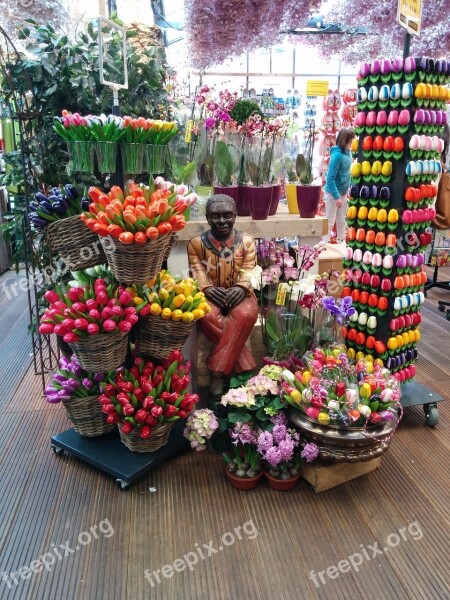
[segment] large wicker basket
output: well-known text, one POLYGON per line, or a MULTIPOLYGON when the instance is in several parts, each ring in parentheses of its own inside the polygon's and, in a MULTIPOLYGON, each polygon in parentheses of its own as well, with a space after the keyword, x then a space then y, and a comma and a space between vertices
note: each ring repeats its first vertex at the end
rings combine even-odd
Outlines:
POLYGON ((116 331, 83 337, 78 342, 68 343, 75 354, 78 361, 81 367, 88 371, 104 373, 119 367, 125 362, 128 348, 129 333, 116 330, 116 331))
POLYGON ((121 441, 130 451, 143 453, 148 452, 153 452, 164 446, 167 442, 174 423, 170 422, 157 425, 152 430, 151 437, 146 439, 140 437, 140 428, 133 428, 129 434, 124 434, 122 431, 122 423, 118 423, 119 430, 121 441))
POLYGON ((163 262, 167 247, 170 241, 171 235, 165 235, 153 240, 149 240, 144 244, 124 244, 110 236, 100 238, 106 257, 109 266, 113 274, 118 281, 125 284, 140 283, 144 283, 157 275, 161 268, 163 262))
POLYGON ((140 319, 136 327, 136 352, 138 355, 161 359, 167 358, 173 350, 181 350, 191 332, 195 322, 187 323, 163 319, 159 316, 154 316, 150 315, 140 319))
POLYGON ((98 400, 98 395, 80 398, 73 398, 69 401, 62 403, 74 428, 81 436, 88 437, 94 437, 103 435, 114 429, 114 424, 110 424, 106 422, 106 416, 102 413, 100 404, 98 400))
POLYGON ((165 251, 163 258, 164 261, 167 260, 178 238, 177 234, 175 232, 171 232, 169 236, 170 238, 165 251))
POLYGON ((71 270, 80 270, 106 263, 106 257, 102 246, 99 242, 99 238, 97 234, 89 230, 81 219, 79 215, 56 221, 48 225, 46 229, 49 242, 53 250, 57 252, 64 260, 71 270))

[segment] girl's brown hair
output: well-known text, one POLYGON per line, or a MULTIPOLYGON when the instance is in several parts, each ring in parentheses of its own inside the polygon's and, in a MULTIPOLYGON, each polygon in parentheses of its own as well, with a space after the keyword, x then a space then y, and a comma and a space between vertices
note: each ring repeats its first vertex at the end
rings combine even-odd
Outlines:
POLYGON ((344 150, 349 142, 353 140, 356 136, 355 131, 352 127, 344 127, 339 130, 336 140, 336 145, 340 147, 340 148, 344 150))

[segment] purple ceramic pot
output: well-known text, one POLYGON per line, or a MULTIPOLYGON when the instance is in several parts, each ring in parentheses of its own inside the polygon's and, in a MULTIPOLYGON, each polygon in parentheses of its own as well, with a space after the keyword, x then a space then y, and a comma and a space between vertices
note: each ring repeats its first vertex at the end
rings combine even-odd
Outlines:
POLYGON ((267 220, 271 206, 273 186, 269 185, 264 186, 247 186, 245 189, 245 193, 249 201, 252 220, 267 220))
POLYGON ((231 197, 235 200, 236 204, 237 205, 239 198, 239 192, 240 188, 236 185, 226 186, 221 186, 215 185, 214 188, 214 194, 222 194, 227 195, 231 197))
POLYGON ((297 201, 299 212, 301 218, 314 218, 317 212, 320 200, 321 186, 307 185, 299 185, 296 187, 297 201))
POLYGON ((237 216, 251 216, 250 201, 249 197, 247 194, 247 190, 249 186, 239 186, 238 198, 236 202, 237 216))
POLYGON ((272 187, 272 197, 271 204, 269 212, 269 216, 273 216, 276 214, 280 198, 281 192, 281 184, 274 184, 272 187))

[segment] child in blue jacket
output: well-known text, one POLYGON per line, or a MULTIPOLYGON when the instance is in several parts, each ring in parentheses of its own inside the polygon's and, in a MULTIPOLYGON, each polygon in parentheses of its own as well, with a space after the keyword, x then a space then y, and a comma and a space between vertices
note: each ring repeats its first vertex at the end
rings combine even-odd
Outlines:
POLYGON ((326 215, 328 219, 328 235, 326 241, 330 240, 331 232, 335 223, 337 231, 337 241, 341 242, 345 240, 345 221, 347 209, 347 193, 350 183, 350 170, 352 159, 350 148, 355 135, 354 129, 350 127, 342 127, 337 135, 336 146, 331 147, 330 154, 330 161, 326 178, 326 183, 324 189, 324 195, 326 206, 326 215))

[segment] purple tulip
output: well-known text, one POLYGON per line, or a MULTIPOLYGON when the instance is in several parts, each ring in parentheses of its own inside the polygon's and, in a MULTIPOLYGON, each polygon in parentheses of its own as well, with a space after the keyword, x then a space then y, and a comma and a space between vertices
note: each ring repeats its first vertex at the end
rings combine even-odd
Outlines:
POLYGON ((397 73, 402 71, 404 62, 403 59, 403 58, 396 57, 398 58, 393 59, 392 62, 392 71, 397 73))
POLYGON ((58 382, 63 382, 67 380, 67 377, 62 374, 58 373, 54 373, 56 374, 53 374, 52 379, 58 382))
POLYGON ((397 268, 402 269, 406 267, 406 256, 402 254, 397 257, 396 264, 397 268))
POLYGON ((83 369, 79 366, 78 365, 74 367, 73 370, 72 369, 74 375, 79 378, 83 376, 83 369))
POLYGON ((436 123, 437 125, 441 125, 442 123, 442 111, 435 111, 436 119, 436 123))
POLYGON ((448 63, 447 62, 444 58, 441 62, 441 73, 445 75, 446 74, 447 74, 448 63))
POLYGON ((400 356, 401 365, 404 366, 405 362, 406 362, 406 358, 404 353, 401 353, 400 356))
POLYGON ((359 70, 359 75, 363 78, 367 77, 370 73, 370 65, 366 63, 362 63, 359 70))
POLYGON ((404 71, 407 73, 411 73, 415 71, 417 67, 416 62, 414 57, 410 56, 405 59, 404 64, 404 71))
POLYGON ((409 259, 409 264, 406 265, 409 266, 413 268, 416 268, 417 266, 417 256, 415 255, 406 255, 408 256, 410 260, 409 259))
POLYGON ((418 262, 418 266, 422 266, 424 263, 424 254, 422 253, 416 254, 418 262))
POLYGON ((91 380, 87 378, 84 378, 82 381, 83 386, 87 389, 90 390, 94 387, 94 382, 91 380))
POLYGON ((55 394, 49 394, 51 395, 47 395, 46 398, 47 402, 56 404, 60 402, 62 398, 59 395, 55 394))
POLYGON ((385 59, 381 62, 381 66, 380 69, 382 74, 389 74, 392 70, 392 64, 390 60, 389 59, 385 59))
POLYGON ((440 60, 436 60, 435 63, 435 71, 438 75, 439 74, 442 72, 442 61, 440 60))
POLYGON ((436 111, 432 110, 428 112, 430 113, 430 124, 432 124, 432 125, 436 123, 436 111))
POLYGON ((47 385, 44 391, 46 395, 56 394, 59 390, 56 388, 50 385, 47 385))
POLYGON ((391 411, 387 410, 384 410, 379 413, 381 417, 382 417, 384 421, 391 421, 394 419, 394 415, 391 411))
POLYGON ((68 381, 69 384, 72 388, 77 389, 79 388, 81 384, 79 383, 81 382, 76 379, 72 378, 71 377, 68 381))
POLYGON ((100 382, 104 379, 105 375, 101 373, 98 373, 94 374, 94 381, 96 382, 100 382))
POLYGON ((76 391, 75 390, 68 382, 63 382, 65 383, 62 383, 63 390, 61 390, 58 393, 62 392, 62 395, 68 394, 72 394, 76 391))
POLYGON ((370 66, 370 72, 372 75, 376 75, 380 74, 381 69, 381 65, 380 60, 377 59, 376 58, 370 66))
MULTIPOLYGON (((446 125, 447 123, 447 115, 446 111, 441 111, 442 122, 441 120, 442 125, 446 125)), ((449 64, 450 66, 450 61, 449 64)))
POLYGON ((429 67, 427 58, 423 57, 422 57, 419 64, 419 69, 425 72, 427 72, 429 67))
POLYGON ((414 117, 414 122, 417 124, 423 124, 425 121, 424 109, 419 109, 415 112, 414 117))
POLYGON ((61 357, 59 361, 59 365, 61 369, 70 369, 71 365, 71 364, 70 360, 65 357, 61 357))
POLYGON ((425 109, 424 112, 424 124, 427 125, 431 123, 431 113, 430 111, 425 109))

